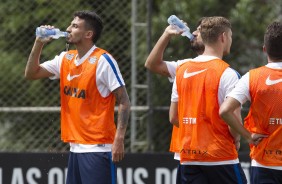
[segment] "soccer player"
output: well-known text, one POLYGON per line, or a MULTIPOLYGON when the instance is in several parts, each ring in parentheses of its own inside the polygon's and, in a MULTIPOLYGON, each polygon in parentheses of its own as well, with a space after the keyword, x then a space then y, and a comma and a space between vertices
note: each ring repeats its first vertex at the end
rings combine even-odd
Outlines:
MULTIPOLYGON (((35 41, 27 62, 25 73, 26 78, 32 80, 48 77, 52 79, 60 79, 61 111, 61 139, 70 144, 70 152, 68 164, 67 184, 76 184, 95 183, 112 184, 117 182, 115 163, 121 161, 124 157, 124 141, 130 110, 130 103, 123 79, 116 61, 107 51, 100 48, 95 45, 101 34, 103 27, 102 19, 93 11, 79 11, 74 13, 74 18, 66 31, 68 32, 67 42, 75 45, 76 49, 61 53, 53 59, 40 64, 39 62, 42 49, 44 45, 53 39, 36 37, 35 41), (114 112, 115 102, 118 106, 118 110, 117 125, 115 125, 114 118, 114 112)), ((50 28, 54 27, 49 25, 42 27, 50 28)))
POLYGON ((281 139, 282 131, 282 53, 282 22, 275 21, 268 26, 264 38, 264 43, 263 50, 267 55, 268 64, 264 66, 250 70, 240 80, 236 86, 228 96, 227 100, 222 105, 220 109, 220 115, 228 124, 239 132, 250 143, 251 171, 251 184, 264 183, 282 183, 282 143, 281 139), (233 116, 232 111, 246 102, 250 100, 251 104, 248 115, 245 119, 244 124, 245 128, 238 123, 237 119, 233 116))
MULTIPOLYGON (((174 125, 179 126, 180 142, 179 141, 181 167, 182 171, 181 183, 203 184, 214 183, 247 183, 246 178, 239 162, 237 153, 233 138, 226 123, 219 117, 219 108, 228 92, 232 90, 239 79, 239 75, 235 70, 231 69, 227 63, 222 60, 222 56, 229 54, 232 41, 231 23, 225 17, 205 17, 201 23, 200 32, 205 48, 203 54, 183 64, 177 69, 176 78, 174 82, 171 100, 170 113, 170 120, 174 125)), ((232 112, 240 115, 240 107, 232 112)))
MULTIPOLYGON (((161 36, 149 55, 145 63, 146 68, 153 72, 164 76, 169 77, 170 82, 174 81, 176 73, 176 69, 182 64, 192 59, 192 58, 188 59, 184 59, 175 61, 163 61, 163 55, 165 50, 172 36, 177 35, 181 35, 182 32, 177 31, 173 26, 169 25, 161 36)), ((197 55, 201 55, 204 51, 205 47, 202 40, 200 33, 200 25, 203 18, 198 21, 197 29, 193 32, 194 38, 191 42, 191 48, 197 55)), ((170 151, 175 153, 173 159, 180 160, 179 152, 178 139, 178 127, 173 126, 172 134, 171 138, 170 151)), ((231 132, 234 137, 234 142, 236 145, 236 149, 239 150, 240 144, 240 136, 231 130, 231 132)), ((176 184, 180 182, 181 174, 181 168, 180 170, 181 165, 178 165, 177 172, 177 180, 176 184)), ((239 118, 241 117, 241 114, 238 114, 239 118)))
MULTIPOLYGON (((182 32, 177 31, 173 26, 169 25, 165 30, 150 53, 145 63, 145 67, 151 71, 158 74, 168 77, 171 82, 173 82, 175 78, 176 72, 177 67, 188 60, 190 59, 186 59, 175 61, 164 61, 163 59, 163 55, 166 48, 172 36, 177 35, 181 35, 182 32)), ((201 39, 199 31, 201 20, 200 20, 198 24, 197 30, 193 31, 194 38, 191 42, 191 49, 199 55, 203 53, 204 51, 204 46, 201 39)), ((178 144, 178 127, 174 126, 173 126, 171 138, 170 151, 171 152, 175 153, 174 155, 174 159, 179 161, 180 160, 178 144)), ((180 170, 181 165, 178 165, 177 170, 177 179, 176 183, 179 183, 181 176, 181 168, 180 170)))

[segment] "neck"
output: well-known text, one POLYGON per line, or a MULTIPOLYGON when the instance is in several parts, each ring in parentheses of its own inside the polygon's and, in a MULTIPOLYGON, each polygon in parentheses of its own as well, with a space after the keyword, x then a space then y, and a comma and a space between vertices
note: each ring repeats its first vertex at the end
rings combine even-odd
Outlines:
POLYGON ((214 56, 219 58, 222 59, 223 57, 223 50, 221 48, 217 47, 206 46, 205 49, 204 53, 202 54, 205 55, 214 56))
POLYGON ((78 44, 77 43, 76 48, 78 52, 78 59, 82 58, 94 45, 93 43, 89 44, 78 44))
POLYGON ((282 62, 282 60, 280 59, 271 59, 269 56, 268 58, 268 63, 273 63, 282 62))

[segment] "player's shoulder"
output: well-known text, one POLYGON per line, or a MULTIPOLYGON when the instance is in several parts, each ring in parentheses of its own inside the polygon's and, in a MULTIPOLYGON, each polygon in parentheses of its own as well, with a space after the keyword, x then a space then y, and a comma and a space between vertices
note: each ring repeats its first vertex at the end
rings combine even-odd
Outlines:
POLYGON ((224 73, 226 76, 227 77, 234 77, 238 79, 242 78, 241 77, 240 73, 236 70, 230 67, 227 67, 224 72, 224 73))
POLYGON ((191 61, 194 59, 192 58, 187 58, 185 59, 177 60, 176 62, 178 66, 182 65, 183 64, 189 62, 187 61, 191 61))

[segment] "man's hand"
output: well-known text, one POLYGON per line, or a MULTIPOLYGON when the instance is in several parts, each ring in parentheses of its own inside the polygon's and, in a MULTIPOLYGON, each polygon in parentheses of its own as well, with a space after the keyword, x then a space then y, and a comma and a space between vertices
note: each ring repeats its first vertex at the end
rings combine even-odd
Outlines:
POLYGON ((51 37, 43 37, 45 38, 40 37, 36 37, 36 42, 41 42, 39 43, 45 44, 53 40, 53 38, 51 37))
MULTIPOLYGON (((45 44, 51 41, 52 40, 54 39, 51 37, 36 37, 36 41, 38 42, 42 42, 40 43, 45 44)), ((40 26, 40 27, 48 29, 53 29, 56 27, 49 25, 44 25, 40 26)))
POLYGON ((264 139, 262 138, 267 138, 268 136, 269 135, 262 134, 252 133, 251 136, 251 138, 247 140, 249 143, 250 144, 252 144, 256 146, 264 139))
POLYGON ((121 161, 124 157, 124 143, 123 139, 118 139, 119 138, 115 139, 115 140, 112 147, 112 161, 116 163, 117 162, 121 161))
POLYGON ((240 140, 234 140, 234 142, 237 152, 239 151, 240 147, 240 140))
POLYGON ((184 32, 183 31, 176 28, 172 25, 170 25, 165 29, 165 33, 171 35, 180 35, 184 32))

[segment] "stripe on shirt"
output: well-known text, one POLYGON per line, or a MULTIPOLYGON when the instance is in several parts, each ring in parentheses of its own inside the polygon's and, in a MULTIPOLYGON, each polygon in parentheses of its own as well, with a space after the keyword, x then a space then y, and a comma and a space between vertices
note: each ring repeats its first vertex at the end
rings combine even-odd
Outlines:
POLYGON ((241 77, 241 76, 235 69, 231 68, 233 70, 233 72, 234 70, 237 75, 238 79, 242 78, 241 77))
POLYGON ((118 74, 115 66, 113 62, 109 56, 105 53, 103 55, 110 65, 118 81, 121 86, 123 86, 123 85, 120 78, 118 74))

